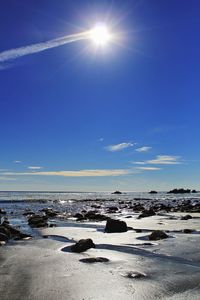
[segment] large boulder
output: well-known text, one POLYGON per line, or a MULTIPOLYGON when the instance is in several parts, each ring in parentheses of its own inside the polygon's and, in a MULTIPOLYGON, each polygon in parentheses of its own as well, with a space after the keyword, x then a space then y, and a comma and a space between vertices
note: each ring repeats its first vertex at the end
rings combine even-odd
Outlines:
POLYGON ((93 243, 92 239, 82 239, 80 240, 75 244, 71 246, 71 251, 73 252, 80 253, 86 251, 91 248, 95 248, 95 244, 93 243))
POLYGON ((158 230, 156 230, 152 232, 149 236, 149 240, 158 240, 165 239, 169 237, 164 231, 158 230))
POLYGON ((119 220, 112 219, 108 219, 106 224, 105 231, 106 232, 110 233, 119 232, 126 232, 128 229, 126 222, 119 220))

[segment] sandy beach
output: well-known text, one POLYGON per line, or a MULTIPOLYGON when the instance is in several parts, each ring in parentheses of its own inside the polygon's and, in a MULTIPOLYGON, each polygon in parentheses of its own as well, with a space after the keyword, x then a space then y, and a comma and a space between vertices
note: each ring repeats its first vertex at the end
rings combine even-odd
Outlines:
MULTIPOLYGON (((200 287, 200 222, 200 213, 190 213, 190 219, 182 220, 187 214, 183 212, 174 212, 158 211, 155 215, 137 219, 140 213, 136 213, 127 208, 122 208, 117 200, 116 205, 121 210, 108 213, 108 207, 106 203, 103 204, 104 215, 110 218, 125 221, 129 229, 125 232, 105 232, 106 221, 86 220, 78 221, 73 215, 65 220, 58 215, 52 218, 55 227, 33 228, 33 239, 16 241, 12 240, 0 248, 0 258, 1 262, 0 275, 0 293, 3 299, 13 300, 22 299, 76 299, 80 300, 101 299, 199 299, 200 287), (91 238, 96 247, 80 253, 73 253, 70 247, 80 240, 91 238), (164 231, 168 237, 160 240, 149 240, 149 235, 156 230, 164 231), (95 262, 94 258, 104 258, 99 262, 95 262)), ((93 212, 97 214, 98 209, 93 208, 93 212)))

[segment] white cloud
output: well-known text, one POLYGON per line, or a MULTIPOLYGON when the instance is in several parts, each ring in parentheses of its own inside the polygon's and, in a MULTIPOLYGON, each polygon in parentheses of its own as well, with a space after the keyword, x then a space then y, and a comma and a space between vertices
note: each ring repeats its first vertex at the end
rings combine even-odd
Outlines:
POLYGON ((110 146, 105 147, 105 149, 111 152, 114 152, 123 150, 127 148, 133 147, 134 145, 133 143, 129 142, 123 142, 123 143, 112 145, 108 145, 110 146))
POLYGON ((12 162, 16 163, 22 163, 22 161, 18 160, 16 160, 12 162))
POLYGON ((35 170, 39 170, 43 168, 44 167, 38 166, 29 166, 28 169, 35 170))
POLYGON ((157 155, 155 159, 142 161, 135 162, 131 162, 134 164, 145 165, 145 164, 166 165, 175 165, 183 163, 180 161, 181 157, 179 156, 162 155, 157 155))
POLYGON ((151 167, 145 166, 147 167, 137 167, 138 170, 148 171, 152 171, 161 170, 161 168, 155 167, 151 167))
POLYGON ((43 171, 37 172, 7 172, 0 174, 0 175, 7 176, 53 176, 72 177, 94 177, 113 176, 118 176, 131 174, 135 173, 133 171, 126 169, 97 169, 93 170, 87 170, 67 171, 49 171, 41 172, 43 171))
POLYGON ((180 161, 180 156, 176 156, 162 155, 158 155, 155 159, 146 161, 146 163, 151 164, 156 164, 171 165, 178 164, 182 163, 180 161))
POLYGON ((153 148, 148 146, 145 146, 135 149, 135 151, 140 152, 147 152, 151 149, 153 148))

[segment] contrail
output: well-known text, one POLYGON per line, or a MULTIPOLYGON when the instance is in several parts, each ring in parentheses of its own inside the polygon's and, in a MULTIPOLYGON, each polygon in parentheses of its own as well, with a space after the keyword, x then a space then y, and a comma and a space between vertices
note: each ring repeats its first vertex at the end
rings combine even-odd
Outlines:
MULTIPOLYGON (((88 31, 86 32, 69 35, 55 39, 54 39, 44 42, 30 45, 12 49, 1 52, 0 53, 0 63, 2 63, 16 59, 20 57, 40 52, 44 51, 48 49, 53 48, 70 43, 80 40, 89 38, 89 33, 88 31)), ((1 66, 0 64, 0 68, 1 70, 1 66)))

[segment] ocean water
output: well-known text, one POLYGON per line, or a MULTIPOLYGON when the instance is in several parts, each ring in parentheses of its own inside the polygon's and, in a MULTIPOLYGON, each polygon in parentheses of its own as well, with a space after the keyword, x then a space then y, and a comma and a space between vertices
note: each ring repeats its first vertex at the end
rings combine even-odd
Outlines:
POLYGON ((159 192, 156 194, 150 194, 146 192, 126 192, 120 195, 113 194, 110 192, 36 192, 28 191, 30 192, 18 191, 0 191, 0 203, 5 202, 18 202, 45 201, 49 202, 53 201, 57 201, 61 203, 64 202, 86 200, 92 200, 90 201, 97 200, 95 201, 102 200, 121 200, 128 201, 141 199, 142 200, 168 200, 181 199, 179 200, 189 199, 193 201, 197 200, 198 202, 200 199, 200 192, 191 194, 167 194, 167 192, 159 192))

